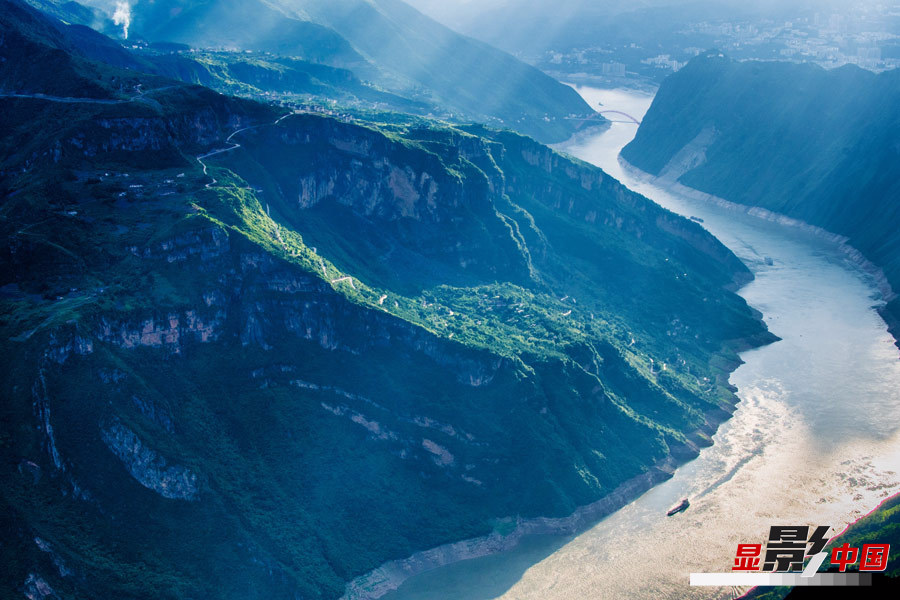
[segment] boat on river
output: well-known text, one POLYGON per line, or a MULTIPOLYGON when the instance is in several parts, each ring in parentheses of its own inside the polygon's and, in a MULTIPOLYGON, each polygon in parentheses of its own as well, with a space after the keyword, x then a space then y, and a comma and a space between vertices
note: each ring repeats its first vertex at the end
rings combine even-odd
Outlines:
POLYGON ((690 505, 688 498, 684 497, 686 498, 682 498, 680 502, 668 510, 667 516, 672 516, 687 509, 690 505))

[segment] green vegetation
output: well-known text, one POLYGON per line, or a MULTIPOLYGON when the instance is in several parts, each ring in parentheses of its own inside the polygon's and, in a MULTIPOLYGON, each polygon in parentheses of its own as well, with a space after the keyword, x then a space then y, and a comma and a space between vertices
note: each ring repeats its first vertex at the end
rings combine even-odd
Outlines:
POLYGON ((270 3, 241 0, 181 0, 151 3, 133 6, 132 32, 151 40, 184 43, 196 48, 214 48, 240 50, 254 50, 302 58, 314 62, 340 67, 365 66, 366 61, 349 41, 327 26, 298 15, 290 15, 270 3))
POLYGON ((153 52, 144 55, 150 65, 148 69, 173 78, 211 87, 223 92, 250 97, 275 96, 283 100, 300 101, 305 99, 333 104, 338 101, 346 104, 377 105, 390 106, 396 109, 423 113, 428 111, 428 106, 379 89, 372 85, 361 82, 352 71, 295 58, 274 56, 267 53, 195 52, 188 54, 158 54, 153 52))
MULTIPOLYGON (((900 70, 875 74, 850 65, 829 71, 810 64, 759 62, 735 62, 715 51, 698 57, 663 83, 633 142, 624 148, 622 156, 640 169, 659 175, 681 150, 705 131, 710 138, 703 162, 678 176, 681 183, 747 206, 760 206, 804 221, 849 238, 849 243, 882 269, 895 291, 900 288, 900 187, 896 169, 900 155, 900 70)), ((882 312, 897 339, 900 332, 900 299, 893 299, 882 312)))
MULTIPOLYGON (((866 596, 871 597, 890 597, 900 586, 900 495, 894 495, 883 502, 875 511, 856 522, 841 535, 833 540, 824 550, 830 554, 832 549, 846 543, 855 548, 861 548, 866 543, 890 544, 890 551, 888 565, 884 573, 886 579, 878 579, 876 584, 866 596)), ((757 589, 747 597, 756 600, 781 600, 785 598, 792 600, 797 598, 814 597, 806 588, 787 588, 757 589)))
MULTIPOLYGON (((344 582, 385 561, 453 540, 486 533, 497 516, 565 515, 646 469, 703 422, 703 413, 730 401, 721 375, 708 361, 724 340, 707 329, 695 347, 678 327, 667 331, 637 320, 638 311, 619 314, 602 299, 617 295, 601 281, 556 285, 577 275, 543 277, 541 264, 565 265, 563 258, 537 261, 513 283, 484 273, 451 275, 453 265, 432 257, 434 282, 442 273, 458 282, 416 288, 417 272, 399 269, 389 276, 353 261, 354 247, 342 251, 339 242, 376 243, 348 226, 343 237, 327 210, 314 219, 263 192, 268 209, 236 171, 254 166, 251 145, 219 156, 209 174, 218 181, 209 190, 197 165, 122 171, 128 153, 112 153, 107 167, 87 171, 74 157, 34 177, 7 179, 3 235, 14 242, 2 276, 16 288, 4 301, 3 344, 9 354, 36 359, 11 361, 3 378, 9 399, 3 419, 13 441, 4 449, 14 521, 50 544, 86 583, 40 571, 58 592, 85 590, 128 598, 166 589, 166 596, 254 597, 292 588, 308 595, 339 596, 344 582), (201 475, 199 502, 165 500, 138 485, 106 448, 99 434, 112 418, 126 425, 160 455, 201 475), (174 314, 182 321, 180 342, 159 347, 122 348, 115 337, 123 328, 134 340, 148 318, 163 324, 174 314), (56 446, 66 467, 58 476, 41 446, 48 441, 31 426, 38 374, 45 382, 56 446), (188 310, 216 331, 208 345, 186 328, 188 310), (57 501, 59 485, 88 493, 86 515, 79 500, 57 501), (67 349, 73 335, 93 339, 93 350, 84 356, 67 349), (43 475, 37 485, 19 468, 26 459, 39 463, 43 475), (445 464, 422 446, 427 438, 453 456, 445 464), (302 231, 312 223, 321 228, 318 243, 314 252, 302 231), (70 354, 60 366, 44 357, 61 352, 70 354), (577 304, 554 289, 580 291, 577 304), (225 232, 227 251, 219 255, 220 240, 212 231, 225 232), (100 528, 98 509, 116 516, 100 528), (57 190, 49 203, 39 191, 57 190)), ((367 129, 386 144, 382 158, 439 168, 443 161, 414 142, 367 129)), ((696 285, 740 314, 728 336, 755 335, 762 329, 737 298, 699 276, 696 285)), ((361 128, 318 117, 304 117, 301 132, 357 135, 361 128)), ((447 168, 448 177, 487 193, 471 163, 462 170, 447 168)), ((397 245, 414 239, 414 222, 393 233, 397 245)), ((530 219, 523 209, 508 209, 520 227, 530 219)), ((461 229, 460 240, 470 242, 480 229, 461 229)), ((509 253, 529 248, 510 237, 509 253)), ((42 555, 21 568, 37 568, 49 555, 42 555)), ((63 106, 67 122, 77 124, 71 106, 63 106)), ((325 141, 314 146, 322 157, 330 151, 325 141)), ((488 141, 438 128, 468 141, 488 141)), ((549 235, 542 253, 554 253, 549 235)), ((246 135, 267 135, 263 126, 246 135)))
MULTIPOLYGON (((509 517, 564 516, 674 455, 690 456, 705 438, 693 432, 734 404, 726 379, 740 348, 774 339, 747 305, 729 289, 750 278, 746 268, 702 228, 649 202, 598 171, 517 134, 370 112, 363 123, 298 114, 188 86, 136 76, 143 92, 113 91, 99 75, 94 81, 115 103, 57 102, 36 98, 0 98, 0 349, 8 359, 0 363, 0 500, 2 595, 17 595, 37 577, 60 597, 203 598, 339 597, 346 582, 386 561, 510 525, 509 517)), ((78 74, 61 69, 61 85, 78 74)))
MULTIPOLYGON (((1 0, 0 7, 4 16, 0 21, 0 47, 3 59, 0 63, 0 89, 5 93, 43 93, 53 95, 104 99, 119 98, 124 91, 132 91, 140 80, 134 74, 119 68, 123 60, 130 60, 127 52, 112 41, 89 29, 70 27, 44 16, 38 11, 16 0, 1 0), (102 41, 96 45, 82 43, 85 36, 95 43, 97 37, 102 41), (94 62, 101 54, 113 64, 94 62), (90 52, 83 50, 86 46, 92 48, 90 52), (82 30, 90 32, 86 36, 82 30)), ((144 84, 152 85, 153 77, 143 77, 144 84)))
MULTIPOLYGON (((265 2, 253 0, 178 0, 135 4, 133 30, 150 40, 182 42, 197 48, 237 49, 269 53, 350 70, 362 81, 368 81, 391 94, 368 92, 363 100, 387 103, 395 109, 444 115, 459 120, 476 120, 514 128, 548 143, 564 141, 579 127, 581 122, 567 119, 593 113, 574 90, 502 51, 455 33, 401 2, 378 0, 304 0, 300 2, 265 2)), ((283 80, 267 83, 258 78, 257 84, 272 92, 284 91, 283 80)), ((357 96, 358 85, 345 90, 357 96)))

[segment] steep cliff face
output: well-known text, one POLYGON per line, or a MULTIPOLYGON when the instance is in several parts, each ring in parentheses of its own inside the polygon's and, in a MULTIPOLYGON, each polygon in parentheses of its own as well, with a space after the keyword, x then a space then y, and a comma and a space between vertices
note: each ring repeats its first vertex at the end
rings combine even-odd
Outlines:
POLYGON ((416 121, 414 125, 352 123, 305 114, 279 118, 271 109, 177 86, 145 101, 102 105, 10 99, 0 178, 5 218, 0 222, 0 346, 10 359, 0 363, 0 458, 3 594, 69 597, 338 598, 355 579, 387 563, 469 538, 499 539, 494 525, 519 522, 571 528, 670 473, 673 461, 691 457, 735 402, 726 380, 740 346, 772 340, 754 313, 728 287, 748 277, 745 269, 703 230, 630 192, 599 171, 514 134, 416 121), (34 117, 52 126, 34 133, 34 117))
POLYGON ((512 230, 507 216, 498 211, 504 192, 502 173, 496 169, 488 175, 472 161, 491 159, 483 140, 457 132, 454 142, 419 141, 388 136, 368 128, 305 114, 287 118, 276 126, 260 127, 241 135, 241 150, 225 160, 235 171, 266 191, 263 197, 312 247, 337 246, 345 253, 332 255, 340 268, 364 276, 372 283, 416 291, 438 284, 470 284, 507 280, 521 283, 531 277, 527 252, 512 230))
POLYGON ((177 87, 147 94, 135 100, 118 100, 107 103, 70 103, 38 98, 0 98, 3 109, 0 125, 4 127, 4 142, 0 157, 0 168, 49 168, 61 164, 71 167, 88 167, 96 161, 123 166, 136 163, 156 167, 186 166, 190 160, 183 152, 192 153, 207 149, 237 129, 275 117, 272 109, 234 98, 227 98, 200 87, 177 87), (42 123, 42 135, 35 135, 35 123, 42 123))
POLYGON ((900 229, 898 169, 900 153, 897 141, 900 130, 900 74, 896 71, 874 74, 850 65, 830 71, 808 64, 735 62, 715 51, 700 56, 663 83, 633 142, 624 148, 621 156, 644 171, 746 206, 756 206, 802 221, 847 238, 848 243, 881 269, 890 285, 882 291, 887 304, 882 311, 897 338, 900 308, 895 292, 900 288, 900 256, 897 233, 900 229))
MULTIPOLYGON (((273 594, 279 579, 308 594, 340 595, 344 581, 390 558, 488 531, 492 515, 567 513, 666 453, 665 436, 630 417, 599 381, 574 364, 554 360, 535 362, 526 371, 508 358, 450 341, 384 312, 354 305, 324 281, 239 242, 220 254, 208 239, 206 249, 184 253, 184 246, 164 241, 172 254, 141 253, 143 268, 172 264, 194 281, 215 280, 198 288, 185 307, 147 312, 91 311, 74 324, 54 326, 51 336, 39 331, 29 338, 43 357, 30 372, 40 390, 33 414, 41 425, 35 459, 49 475, 36 487, 29 475, 12 481, 27 498, 50 493, 42 510, 57 503, 51 490, 59 486, 85 507, 87 517, 65 512, 39 531, 65 549, 79 580, 39 573, 55 589, 115 590, 139 596, 147 583, 138 578, 124 587, 83 559, 87 547, 119 540, 173 554, 153 569, 158 576, 177 577, 188 590, 217 580, 216 595, 273 594), (242 569, 225 576, 235 558, 211 549, 202 524, 237 518, 241 524, 221 542, 247 548, 242 569), (95 512, 116 516, 111 524, 83 538, 67 534, 71 519, 94 519, 95 512), (552 432, 584 419, 595 425, 573 439, 552 432), (546 435, 557 439, 558 449, 550 454, 536 442, 546 435), (533 477, 557 481, 554 487, 524 485, 533 477), (327 540, 331 559, 316 552, 320 540, 327 540), (628 450, 628 439, 643 439, 640 451, 628 450), (254 582, 253 589, 238 585, 242 577, 254 582), (587 467, 596 473, 587 480, 579 473, 587 467), (593 452, 619 457, 612 463, 593 452), (518 487, 517 495, 498 492, 518 487), (583 467, 564 467, 573 459, 583 467)), ((31 521, 31 510, 18 505, 19 527, 31 521)))
POLYGON ((686 262, 711 259, 719 267, 703 274, 726 283, 730 278, 736 286, 748 282, 751 278, 749 271, 727 248, 695 223, 684 219, 662 208, 646 198, 629 190, 619 182, 599 170, 579 161, 559 155, 548 148, 523 137, 503 133, 492 135, 505 143, 509 151, 498 157, 498 161, 511 175, 508 179, 510 196, 517 198, 531 198, 576 220, 625 232, 629 236, 666 252, 676 252, 679 259, 686 262), (565 182, 565 186, 540 185, 541 181, 531 176, 515 176, 516 173, 529 170, 523 162, 565 182), (669 236, 687 242, 680 247, 670 241, 669 236), (571 193, 574 186, 580 186, 580 193, 571 193))
POLYGON ((117 421, 101 429, 102 439, 109 449, 120 459, 134 479, 144 486, 169 499, 196 500, 198 476, 184 467, 177 465, 169 465, 165 458, 146 446, 144 442, 130 429, 117 421))

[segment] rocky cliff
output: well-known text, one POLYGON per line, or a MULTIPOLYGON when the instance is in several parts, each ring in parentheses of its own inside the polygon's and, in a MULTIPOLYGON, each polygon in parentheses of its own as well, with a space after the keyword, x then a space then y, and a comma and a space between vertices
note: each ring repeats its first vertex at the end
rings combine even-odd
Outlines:
POLYGON ((0 178, 4 212, 0 266, 0 344, 8 358, 0 367, 0 457, 3 594, 15 597, 336 598, 359 587, 359 577, 438 556, 461 540, 498 540, 509 524, 569 530, 621 502, 624 492, 665 478, 674 461, 689 458, 735 401, 726 380, 739 348, 772 340, 757 315, 730 289, 749 272, 705 231, 632 193, 603 173, 515 134, 418 121, 407 125, 292 115, 179 86, 148 103, 69 103, 30 98, 9 99, 0 178), (33 116, 52 126, 35 131, 33 116))
POLYGON ((701 55, 663 83, 633 142, 624 148, 621 156, 643 171, 741 205, 760 208, 774 218, 799 221, 832 233, 847 245, 851 259, 875 264, 878 278, 884 281, 881 312, 898 340, 900 274, 898 184, 900 113, 900 72, 889 71, 877 75, 851 65, 828 71, 810 64, 735 62, 716 51, 701 55))

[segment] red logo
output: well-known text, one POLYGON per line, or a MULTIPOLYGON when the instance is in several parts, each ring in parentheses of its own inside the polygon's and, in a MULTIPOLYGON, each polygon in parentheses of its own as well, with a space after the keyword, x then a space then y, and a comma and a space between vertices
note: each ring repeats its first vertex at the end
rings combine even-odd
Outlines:
MULTIPOLYGON (((779 572, 803 571, 804 558, 821 553, 828 541, 827 534, 830 526, 819 526, 810 534, 810 526, 772 526, 764 554, 762 544, 738 544, 737 550, 732 571, 746 572, 750 571, 779 572)), ((861 550, 845 543, 841 546, 833 548, 830 555, 831 563, 841 572, 846 572, 848 566, 854 565, 859 562, 858 570, 862 572, 885 571, 887 566, 890 548, 890 544, 864 544, 861 550)))

